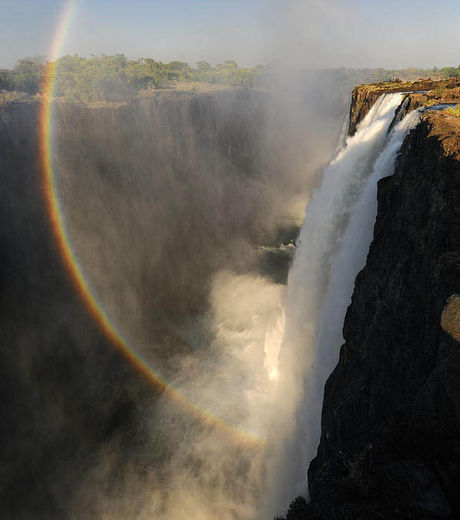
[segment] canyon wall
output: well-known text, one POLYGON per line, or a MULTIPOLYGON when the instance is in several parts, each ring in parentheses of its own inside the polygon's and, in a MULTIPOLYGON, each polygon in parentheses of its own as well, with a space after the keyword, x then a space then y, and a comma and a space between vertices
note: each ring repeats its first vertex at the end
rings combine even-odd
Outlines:
MULTIPOLYGON (((211 367, 216 329, 210 316, 212 280, 218 270, 255 277, 261 286, 286 283, 287 264, 268 269, 261 261, 260 245, 272 250, 294 238, 310 187, 318 181, 317 171, 331 158, 341 127, 345 91, 334 103, 319 101, 310 91, 272 93, 237 89, 205 93, 165 93, 117 104, 55 103, 52 130, 52 158, 69 242, 99 301, 131 343, 166 374, 183 379, 203 370, 206 359, 211 367), (292 204, 300 194, 300 205, 292 215, 292 204), (193 359, 181 373, 182 362, 193 359)), ((21 519, 126 518, 158 518, 174 506, 183 516, 191 503, 197 519, 204 518, 203 509, 221 507, 218 494, 234 519, 234 509, 250 507, 234 496, 258 495, 258 480, 249 486, 252 453, 235 444, 230 462, 214 444, 200 439, 209 430, 223 444, 227 437, 168 399, 127 362, 112 345, 80 298, 63 262, 45 202, 39 140, 39 103, 23 101, 0 104, 0 295, 1 444, 0 501, 3 518, 21 519), (170 415, 158 410, 160 400, 168 401, 170 415), (206 474, 221 471, 223 484, 206 474), (186 474, 187 487, 175 477, 186 474)), ((244 410, 245 401, 233 409, 244 410)))
MULTIPOLYGON (((460 285, 460 126, 458 117, 444 112, 426 111, 419 124, 404 140, 394 175, 382 179, 378 185, 378 214, 366 265, 356 278, 352 300, 346 315, 343 331, 345 342, 341 347, 339 362, 326 383, 322 415, 322 434, 317 456, 311 463, 308 471, 310 503, 299 497, 291 504, 287 519, 296 519, 454 519, 460 514, 460 396, 458 382, 460 371, 459 295, 460 285)), ((365 106, 372 105, 375 96, 365 88, 355 88, 351 113, 357 115, 354 122, 358 124, 365 106)), ((410 102, 419 106, 416 98, 410 102)))

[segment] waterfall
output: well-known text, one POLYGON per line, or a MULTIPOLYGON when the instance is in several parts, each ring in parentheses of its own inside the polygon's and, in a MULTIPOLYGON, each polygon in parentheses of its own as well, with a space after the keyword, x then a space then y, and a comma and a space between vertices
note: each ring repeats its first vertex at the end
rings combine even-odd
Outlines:
POLYGON ((351 301, 355 279, 360 270, 365 266, 367 253, 372 240, 374 224, 377 213, 377 183, 381 178, 393 174, 394 170, 396 157, 407 134, 418 123, 420 112, 416 110, 409 114, 392 129, 384 149, 375 162, 371 174, 364 184, 361 195, 351 212, 349 222, 341 241, 340 247, 331 264, 329 285, 324 306, 323 317, 317 341, 315 372, 320 381, 324 381, 338 360, 338 352, 337 347, 343 343, 342 330, 346 310, 351 301))
POLYGON ((303 226, 300 233, 296 254, 289 276, 285 307, 284 339, 280 351, 278 369, 281 387, 284 393, 284 409, 279 411, 277 419, 287 425, 285 436, 286 441, 280 454, 276 480, 278 487, 273 493, 274 508, 285 508, 294 493, 305 494, 306 484, 305 470, 315 454, 319 441, 321 408, 325 381, 337 362, 342 339, 342 330, 346 309, 350 302, 356 275, 364 265, 372 236, 377 208, 377 181, 384 176, 392 174, 397 154, 406 135, 418 122, 420 112, 414 111, 390 129, 396 110, 401 105, 403 94, 383 94, 374 105, 359 126, 354 136, 347 138, 344 145, 324 172, 321 186, 313 195, 307 207, 303 226))

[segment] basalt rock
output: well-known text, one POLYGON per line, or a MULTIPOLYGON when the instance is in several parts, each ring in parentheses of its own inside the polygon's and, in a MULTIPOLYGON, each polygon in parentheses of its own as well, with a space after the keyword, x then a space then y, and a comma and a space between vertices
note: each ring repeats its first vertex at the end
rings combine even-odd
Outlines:
MULTIPOLYGON (((287 520, 308 519, 452 519, 460 517, 460 353, 459 332, 460 246, 460 118, 444 112, 425 112, 420 123, 406 138, 401 149, 394 175, 382 179, 378 186, 378 214, 366 265, 356 278, 352 302, 347 312, 343 329, 345 344, 341 347, 339 363, 326 383, 322 417, 322 432, 317 456, 310 465, 308 473, 310 502, 297 498, 287 514, 287 520)), ((355 88, 354 99, 362 107, 372 104, 374 97, 360 99, 355 88)), ((352 113, 360 114, 360 107, 352 107, 352 113)))

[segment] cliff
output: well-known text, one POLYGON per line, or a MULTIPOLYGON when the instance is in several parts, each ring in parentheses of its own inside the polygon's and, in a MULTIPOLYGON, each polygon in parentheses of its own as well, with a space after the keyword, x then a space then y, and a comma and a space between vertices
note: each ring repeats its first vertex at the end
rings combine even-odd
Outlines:
MULTIPOLYGON (((287 519, 454 519, 460 516, 460 392, 458 383, 460 375, 459 293, 460 285, 460 118, 445 112, 426 111, 419 124, 404 140, 394 175, 381 180, 378 185, 378 214, 366 265, 356 278, 354 293, 346 315, 343 331, 345 342, 341 348, 339 362, 326 383, 322 415, 320 446, 308 470, 310 503, 299 497, 290 507, 287 519)), ((351 111, 355 125, 375 100, 376 94, 364 87, 354 89, 351 111)), ((433 92, 412 95, 409 104, 418 107, 429 95, 440 101, 447 100, 433 92)), ((458 100, 451 89, 449 99, 458 100)))
MULTIPOLYGON (((2 518, 29 519, 71 518, 74 498, 108 445, 114 458, 105 477, 112 487, 128 465, 142 472, 146 466, 158 468, 160 455, 150 448, 148 427, 139 417, 153 417, 159 390, 151 386, 121 357, 99 328, 77 294, 62 261, 52 231, 43 194, 38 135, 40 106, 34 99, 10 100, 0 106, 0 281, 1 287, 0 310, 0 389, 2 394, 0 436, 3 467, 0 477, 0 499, 2 518)), ((187 347, 176 328, 167 323, 170 316, 202 305, 206 271, 216 259, 222 261, 248 214, 231 211, 233 200, 260 170, 258 150, 263 128, 264 96, 239 92, 219 92, 215 94, 164 96, 121 105, 60 103, 55 112, 56 145, 66 197, 70 239, 99 262, 123 299, 123 277, 129 279, 140 307, 139 320, 150 333, 155 329, 156 346, 160 342, 158 328, 171 346, 187 347), (201 268, 188 275, 192 261, 201 268), (215 208, 219 196, 229 202, 215 208), (196 180, 187 184, 187 174, 196 180)), ((96 518, 95 505, 104 491, 98 486, 86 499, 85 517, 96 518)), ((165 453, 169 448, 164 441, 160 447, 165 453)), ((134 317, 132 305, 127 314, 134 317)))
POLYGON ((411 110, 427 103, 442 102, 453 102, 457 100, 460 88, 460 80, 456 79, 442 81, 424 80, 420 80, 416 82, 404 82, 398 81, 359 85, 352 90, 349 119, 348 135, 353 135, 360 121, 362 121, 372 106, 382 94, 397 92, 409 92, 413 94, 410 97, 411 104, 405 107, 409 110, 411 110))
MULTIPOLYGON (((228 269, 238 273, 261 273, 284 282, 287 255, 283 253, 283 265, 261 265, 263 254, 256 245, 278 245, 279 215, 284 216, 290 197, 305 189, 305 177, 327 161, 333 152, 342 121, 334 113, 343 113, 343 107, 325 99, 334 109, 323 128, 312 130, 310 97, 298 104, 265 92, 222 88, 211 92, 166 92, 125 103, 95 104, 55 102, 53 126, 53 156, 60 199, 66 219, 66 235, 101 301, 116 318, 117 326, 164 371, 179 371, 183 353, 211 348, 208 298, 215 271, 228 269)), ((130 482, 148 486, 146 506, 151 503, 151 492, 169 486, 172 476, 152 485, 152 480, 180 469, 176 455, 184 453, 184 430, 191 440, 202 434, 201 421, 191 421, 188 413, 174 412, 174 423, 164 420, 164 409, 157 409, 162 390, 152 386, 113 347, 78 294, 61 257, 45 203, 38 137, 40 106, 34 98, 8 96, 0 102, 0 330, 0 390, 2 394, 0 432, 0 499, 2 518, 35 519, 99 518, 101 502, 113 503, 115 508, 129 493, 129 506, 140 501, 130 482)), ((114 515, 128 518, 137 515, 129 508, 114 515)), ((283 229, 282 242, 289 243, 291 229, 283 229)))

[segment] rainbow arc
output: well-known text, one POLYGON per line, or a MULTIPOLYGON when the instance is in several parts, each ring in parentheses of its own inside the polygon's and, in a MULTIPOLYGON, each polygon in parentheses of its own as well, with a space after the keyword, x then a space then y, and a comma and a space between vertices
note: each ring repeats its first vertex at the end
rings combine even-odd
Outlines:
POLYGON ((39 144, 43 187, 48 214, 62 260, 80 298, 101 330, 111 343, 138 372, 153 385, 164 392, 188 412, 196 416, 207 424, 221 431, 237 442, 253 446, 264 447, 265 441, 257 435, 244 431, 237 425, 233 425, 206 411, 161 377, 142 357, 121 333, 103 308, 85 276, 74 251, 65 225, 64 214, 60 202, 53 156, 53 101, 57 77, 57 61, 77 7, 78 0, 70 0, 64 5, 50 52, 42 95, 40 114, 39 144))

